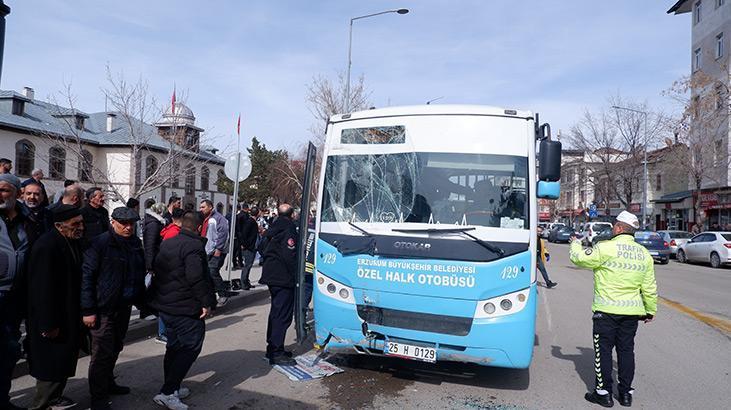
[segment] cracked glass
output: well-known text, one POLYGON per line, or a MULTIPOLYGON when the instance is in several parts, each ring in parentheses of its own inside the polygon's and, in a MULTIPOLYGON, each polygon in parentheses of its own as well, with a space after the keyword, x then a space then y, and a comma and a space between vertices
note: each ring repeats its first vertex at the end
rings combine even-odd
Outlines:
POLYGON ((324 187, 322 222, 411 223, 444 224, 525 229, 529 227, 527 191, 528 157, 487 154, 410 152, 406 153, 338 155, 327 157, 324 187))

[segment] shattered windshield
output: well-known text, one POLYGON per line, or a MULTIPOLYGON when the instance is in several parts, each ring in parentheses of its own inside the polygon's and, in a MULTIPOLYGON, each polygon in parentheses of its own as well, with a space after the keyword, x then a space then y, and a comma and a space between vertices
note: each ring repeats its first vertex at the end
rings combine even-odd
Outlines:
POLYGON ((331 156, 327 158, 323 197, 322 222, 408 223, 449 224, 525 229, 529 228, 527 190, 528 160, 524 157, 504 155, 453 153, 409 153, 344 155, 331 156))

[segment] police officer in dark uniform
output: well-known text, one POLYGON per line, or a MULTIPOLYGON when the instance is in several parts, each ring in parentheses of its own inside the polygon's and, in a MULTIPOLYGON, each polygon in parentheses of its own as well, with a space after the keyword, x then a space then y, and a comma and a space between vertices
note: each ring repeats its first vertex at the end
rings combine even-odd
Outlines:
POLYGON ((278 206, 278 218, 271 224, 264 237, 265 242, 263 249, 264 264, 260 283, 268 285, 271 297, 271 306, 268 319, 266 356, 271 365, 295 365, 296 361, 292 359, 291 353, 284 350, 286 332, 292 322, 294 305, 297 261, 297 230, 292 218, 294 210, 291 205, 284 203, 278 206))

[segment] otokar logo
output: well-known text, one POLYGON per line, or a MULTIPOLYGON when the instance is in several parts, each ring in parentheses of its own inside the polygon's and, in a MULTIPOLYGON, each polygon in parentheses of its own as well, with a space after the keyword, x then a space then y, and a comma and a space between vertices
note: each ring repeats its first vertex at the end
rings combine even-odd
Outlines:
POLYGON ((393 244, 394 248, 398 249, 409 250, 413 250, 426 252, 430 251, 431 245, 430 243, 412 242, 398 241, 393 244))

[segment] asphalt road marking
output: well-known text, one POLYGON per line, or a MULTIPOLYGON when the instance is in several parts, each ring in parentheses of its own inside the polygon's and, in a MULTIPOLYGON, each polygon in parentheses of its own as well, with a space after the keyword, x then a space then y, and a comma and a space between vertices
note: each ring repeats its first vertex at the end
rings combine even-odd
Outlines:
POLYGON ((663 304, 692 317, 704 323, 709 326, 727 333, 731 333, 731 321, 715 317, 699 312, 680 303, 661 297, 657 297, 663 304))
POLYGON ((552 322, 550 310, 547 299, 545 291, 542 291, 538 293, 540 293, 542 297, 543 301, 543 306, 545 307, 546 317, 549 332, 550 331, 552 330, 552 322))

